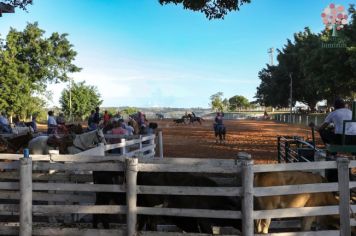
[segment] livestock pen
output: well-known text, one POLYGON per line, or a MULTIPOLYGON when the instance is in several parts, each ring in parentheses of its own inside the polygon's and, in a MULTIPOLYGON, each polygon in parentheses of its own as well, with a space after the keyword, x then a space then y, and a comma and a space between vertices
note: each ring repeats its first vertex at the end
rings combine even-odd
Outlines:
MULTIPOLYGON (((0 206, 3 222, 0 226, 0 234, 7 235, 42 235, 137 235, 136 227, 137 217, 141 215, 184 216, 206 218, 242 219, 242 235, 254 235, 254 220, 268 217, 275 218, 283 218, 340 214, 341 230, 326 231, 296 232, 293 235, 350 235, 350 226, 356 226, 355 220, 350 218, 350 209, 355 210, 355 206, 349 204, 349 188, 355 187, 356 182, 349 182, 347 168, 356 167, 356 162, 341 158, 336 162, 291 163, 283 164, 253 165, 253 161, 245 154, 240 154, 237 160, 175 158, 168 158, 160 159, 127 157, 118 155, 102 156, 55 155, 33 156, 29 158, 23 158, 19 155, 4 154, 0 156, 1 160, 12 160, 12 162, 0 162, 0 168, 5 171, 0 173, 0 198, 4 200, 0 206), (183 196, 211 196, 242 197, 242 208, 234 210, 172 208, 136 206, 136 197, 147 194, 156 195, 161 194, 183 196), (139 172, 162 172, 203 174, 210 176, 219 176, 223 174, 231 176, 241 176, 242 185, 237 185, 237 181, 232 181, 233 185, 221 187, 181 186, 153 186, 137 185, 136 177, 139 172), (334 192, 339 190, 340 202, 339 206, 334 206, 265 210, 254 209, 253 202, 254 197, 312 192, 334 192), (290 171, 300 170, 307 171, 324 170, 324 169, 339 168, 339 183, 327 183, 286 186, 260 187, 253 187, 253 177, 255 173, 263 172, 290 171), (71 214, 84 214, 89 215, 96 214, 127 215, 127 226, 110 229, 93 229, 90 224, 80 224, 72 220, 68 222, 62 221, 60 216, 71 216, 71 214), (91 176, 87 171, 124 171, 126 179, 125 183, 109 185, 103 184, 93 184, 91 176), (94 192, 126 193, 127 199, 126 205, 94 205, 95 199, 94 192), (56 216, 61 224, 47 222, 50 216, 56 216)), ((163 232, 141 231, 140 235, 181 235, 176 232, 163 232)), ((292 235, 286 233, 274 233, 273 235, 292 235)), ((208 235, 191 233, 186 235, 208 235)))

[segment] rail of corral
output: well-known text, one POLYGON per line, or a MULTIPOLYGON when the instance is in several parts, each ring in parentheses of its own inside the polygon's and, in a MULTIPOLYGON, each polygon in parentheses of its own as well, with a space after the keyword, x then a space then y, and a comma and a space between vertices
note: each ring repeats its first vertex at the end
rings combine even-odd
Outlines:
POLYGON ((274 120, 278 122, 286 123, 299 124, 308 126, 310 122, 312 122, 316 125, 321 125, 323 122, 326 116, 326 114, 307 114, 309 115, 303 114, 297 114, 293 113, 291 114, 272 114, 271 117, 274 120))
MULTIPOLYGON (((347 168, 356 167, 356 161, 349 162, 345 158, 337 161, 264 165, 253 165, 252 160, 243 158, 249 155, 240 154, 241 159, 235 160, 172 158, 157 159, 147 158, 136 158, 121 156, 45 155, 23 158, 19 155, 4 154, 0 156, 1 160, 9 160, 13 162, 0 162, 0 168, 6 172, 0 172, 0 198, 7 200, 0 205, 0 213, 7 222, 0 224, 0 234, 12 235, 31 235, 136 235, 136 224, 137 214, 145 215, 181 216, 238 219, 242 219, 243 224, 243 235, 253 235, 254 225, 254 219, 258 219, 270 217, 282 218, 340 214, 341 231, 319 231, 296 233, 292 235, 350 235, 350 225, 355 226, 355 221, 350 219, 349 209, 356 210, 355 206, 349 206, 349 187, 356 187, 356 182, 349 182, 347 168), (242 197, 242 210, 183 209, 148 207, 136 207, 137 194, 149 194, 211 196, 242 197), (228 187, 146 186, 136 185, 137 172, 173 172, 186 173, 190 172, 213 175, 234 175, 241 173, 242 186, 237 185, 228 187), (253 208, 253 197, 303 193, 308 192, 333 192, 339 190, 340 206, 334 206, 282 209, 259 211, 253 208), (278 186, 259 188, 253 186, 253 179, 254 173, 279 171, 292 171, 296 170, 311 171, 328 169, 339 168, 339 183, 312 184, 289 186, 278 186), (48 223, 48 217, 62 215, 66 216, 70 214, 127 214, 127 226, 111 230, 84 228, 80 224, 64 225, 60 226, 48 223), (91 176, 87 174, 77 174, 77 171, 124 171, 126 175, 126 183, 117 185, 93 184, 91 176), (128 201, 125 206, 119 205, 94 205, 94 192, 126 193, 128 201), (78 196, 77 192, 86 193, 78 196)), ((168 232, 157 232, 141 231, 140 235, 170 235, 168 232)), ((282 233, 276 233, 272 235, 287 235, 282 233)), ((173 232, 172 235, 181 235, 173 232)))

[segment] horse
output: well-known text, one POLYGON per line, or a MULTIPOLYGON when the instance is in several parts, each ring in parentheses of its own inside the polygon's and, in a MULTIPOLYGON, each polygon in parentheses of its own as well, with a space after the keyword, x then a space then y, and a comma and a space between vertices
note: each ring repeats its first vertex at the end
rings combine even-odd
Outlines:
POLYGON ((189 120, 190 120, 190 124, 194 124, 194 122, 197 122, 201 125, 204 120, 203 118, 196 116, 191 115, 193 114, 188 114, 189 120))
POLYGON ((20 135, 30 133, 34 133, 34 131, 32 127, 20 126, 16 126, 12 128, 12 133, 18 135, 20 135))
POLYGON ((220 142, 220 144, 221 144, 225 142, 226 128, 223 124, 214 124, 214 130, 216 141, 216 143, 220 142), (219 136, 219 141, 218 139, 219 136))
POLYGON ((0 152, 13 153, 19 153, 22 147, 23 148, 27 147, 28 144, 31 139, 33 139, 33 134, 31 133, 24 133, 26 134, 17 135, 13 137, 7 138, 2 138, 4 137, 0 136, 0 143, 4 144, 5 148, 5 149, 0 152))
POLYGON ((55 136, 39 136, 31 140, 28 145, 29 149, 32 154, 40 154, 44 155, 49 153, 49 150, 52 150, 56 147, 52 147, 59 145, 60 149, 60 153, 65 154, 69 153, 72 154, 76 154, 85 150, 96 147, 98 143, 102 143, 106 144, 106 142, 102 129, 98 129, 96 130, 77 135, 67 135, 62 138, 58 138, 55 136), (57 144, 52 146, 48 145, 48 141, 53 144, 57 144))

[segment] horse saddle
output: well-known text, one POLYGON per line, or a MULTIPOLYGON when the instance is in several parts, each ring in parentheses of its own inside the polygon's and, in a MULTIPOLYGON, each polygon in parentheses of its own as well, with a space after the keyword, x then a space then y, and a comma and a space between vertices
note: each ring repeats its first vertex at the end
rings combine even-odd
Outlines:
POLYGON ((52 136, 49 136, 47 141, 47 145, 51 147, 58 148, 61 154, 62 153, 66 153, 67 151, 67 147, 72 146, 73 146, 74 137, 73 139, 72 135, 67 135, 63 137, 59 137, 55 135, 50 135, 52 136))

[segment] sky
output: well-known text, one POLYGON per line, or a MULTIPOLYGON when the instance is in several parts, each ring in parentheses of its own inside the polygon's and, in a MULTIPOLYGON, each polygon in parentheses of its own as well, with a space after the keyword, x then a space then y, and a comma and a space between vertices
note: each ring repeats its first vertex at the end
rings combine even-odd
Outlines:
MULTIPOLYGON (((186 10, 180 5, 160 5, 157 0, 34 0, 34 4, 28 7, 28 13, 17 8, 15 14, 4 14, 0 19, 0 38, 5 38, 11 27, 22 31, 28 22, 38 22, 41 29, 45 30, 47 38, 52 32, 67 33, 69 40, 78 54, 74 63, 83 70, 70 75, 75 82, 85 81, 87 85, 93 85, 97 87, 103 101, 102 106, 109 107, 129 106, 140 107, 175 107, 186 108, 195 107, 208 108, 210 101, 210 96, 221 91, 226 99, 239 94, 253 101, 259 83, 258 72, 270 62, 268 48, 282 49, 287 40, 293 38, 293 34, 308 27, 314 32, 320 32, 324 27, 321 16, 322 11, 331 3, 340 4, 346 7, 355 0, 341 0, 334 2, 327 0, 254 0, 249 4, 244 5, 237 11, 229 13, 224 20, 208 20, 203 13, 186 10)), ((48 89, 53 92, 53 100, 49 102, 49 106, 58 105, 60 94, 69 83, 49 84, 48 89)))

